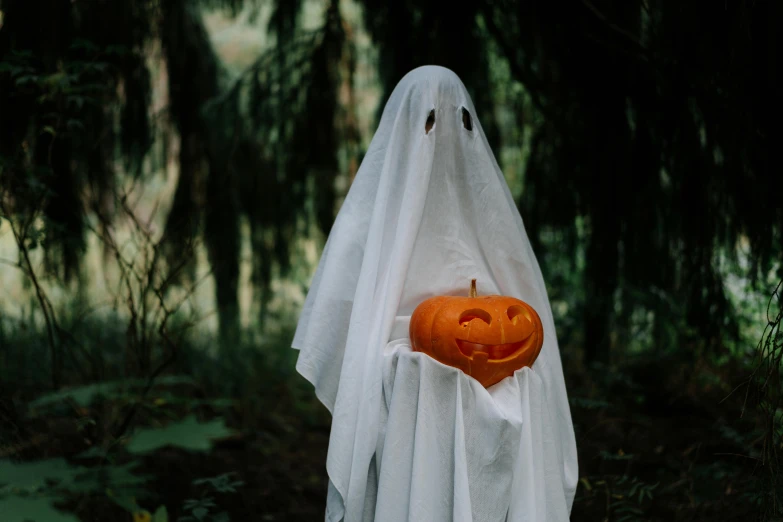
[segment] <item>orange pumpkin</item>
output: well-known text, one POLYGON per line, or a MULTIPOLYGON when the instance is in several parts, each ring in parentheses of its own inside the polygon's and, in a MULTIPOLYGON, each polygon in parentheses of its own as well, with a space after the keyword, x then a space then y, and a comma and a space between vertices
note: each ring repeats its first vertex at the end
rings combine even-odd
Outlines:
POLYGON ((543 327, 539 316, 530 305, 513 297, 493 295, 477 297, 475 278, 471 283, 470 297, 448 296, 438 296, 425 300, 414 311, 411 318, 409 332, 413 350, 425 353, 442 363, 459 369, 476 379, 485 387, 491 386, 525 366, 531 366, 539 354, 543 344, 543 327))

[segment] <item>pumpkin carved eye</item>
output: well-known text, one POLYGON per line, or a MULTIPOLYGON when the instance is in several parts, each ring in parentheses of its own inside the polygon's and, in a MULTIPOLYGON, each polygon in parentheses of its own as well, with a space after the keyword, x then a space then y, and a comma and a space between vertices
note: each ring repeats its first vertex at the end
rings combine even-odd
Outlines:
POLYGON ((464 327, 467 327, 468 323, 474 319, 478 319, 485 322, 487 325, 491 324, 491 315, 487 312, 483 310, 479 309, 471 309, 463 312, 460 317, 459 324, 464 327))
POLYGON ((525 317, 528 321, 533 322, 531 317, 528 311, 524 307, 516 305, 510 306, 507 311, 507 314, 509 318, 514 325, 518 324, 520 317, 525 317))

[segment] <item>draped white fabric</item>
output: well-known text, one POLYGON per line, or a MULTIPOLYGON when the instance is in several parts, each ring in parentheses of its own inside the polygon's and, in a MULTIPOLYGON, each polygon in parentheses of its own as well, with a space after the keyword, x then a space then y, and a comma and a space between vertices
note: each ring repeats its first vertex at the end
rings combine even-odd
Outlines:
POLYGON ((567 520, 577 482, 576 448, 553 319, 543 279, 516 206, 485 137, 465 87, 453 71, 429 65, 410 72, 398 84, 385 107, 381 122, 331 231, 304 306, 292 346, 300 351, 296 369, 315 386, 316 394, 333 415, 327 465, 329 479, 326 521, 518 521, 567 520), (480 294, 501 294, 520 298, 535 308, 543 321, 545 341, 533 368, 522 371, 487 390, 462 373, 399 346, 407 341, 410 314, 421 301, 435 295, 465 295, 471 278, 477 279, 480 294), (424 419, 429 407, 449 413, 434 423, 424 419), (437 433, 449 425, 451 440, 445 447, 437 433), (442 451, 462 453, 463 457, 435 458, 442 451), (463 124, 463 108, 471 115, 472 131, 463 124), (485 459, 494 455, 505 458, 486 468, 485 459), (435 125, 425 133, 425 123, 434 110, 435 125), (465 440, 485 440, 486 445, 465 444, 465 440), (407 460, 392 455, 408 452, 407 460))

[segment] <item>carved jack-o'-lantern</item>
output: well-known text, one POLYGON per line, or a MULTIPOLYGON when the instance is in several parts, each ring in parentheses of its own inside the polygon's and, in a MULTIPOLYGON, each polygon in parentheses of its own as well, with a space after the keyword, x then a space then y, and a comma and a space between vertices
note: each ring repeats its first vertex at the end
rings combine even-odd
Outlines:
POLYGON ((523 367, 532 365, 540 352, 543 342, 543 329, 541 321, 535 310, 525 302, 512 297, 494 295, 477 297, 475 279, 471 281, 470 297, 438 296, 425 300, 414 311, 411 318, 409 331, 413 350, 425 353, 442 363, 460 369, 477 380, 487 388, 523 367))

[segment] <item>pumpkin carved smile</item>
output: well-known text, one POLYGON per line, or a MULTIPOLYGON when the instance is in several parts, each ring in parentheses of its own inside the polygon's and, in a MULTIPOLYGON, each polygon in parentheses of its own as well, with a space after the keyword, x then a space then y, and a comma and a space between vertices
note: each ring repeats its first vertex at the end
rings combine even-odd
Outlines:
POLYGON ((410 326, 410 336, 413 349, 427 354, 444 364, 458 368, 488 387, 513 373, 521 367, 532 365, 541 350, 543 342, 543 328, 539 317, 533 308, 521 300, 504 296, 476 296, 475 280, 472 280, 470 297, 439 296, 428 299, 421 303, 412 314, 410 326))
POLYGON ((485 358, 489 360, 498 360, 505 359, 525 347, 526 341, 515 342, 496 345, 490 345, 478 343, 460 339, 456 339, 457 345, 461 353, 475 361, 485 358))

